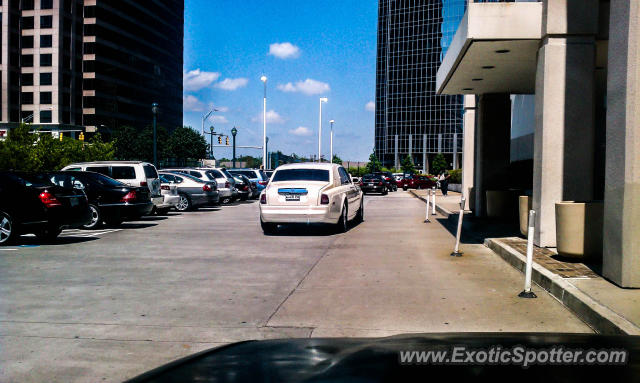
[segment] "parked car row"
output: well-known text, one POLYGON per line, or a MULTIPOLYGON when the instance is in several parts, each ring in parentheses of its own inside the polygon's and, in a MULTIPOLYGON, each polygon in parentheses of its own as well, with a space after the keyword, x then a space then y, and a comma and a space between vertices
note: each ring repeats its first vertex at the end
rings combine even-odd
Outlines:
POLYGON ((203 206, 257 198, 269 181, 262 171, 247 169, 203 168, 176 168, 157 170, 153 164, 137 161, 101 162, 77 163, 64 167, 61 171, 34 173, 12 172, 0 172, 0 245, 9 244, 21 234, 34 234, 43 240, 53 240, 65 229, 96 229, 103 225, 116 226, 127 220, 135 220, 149 214, 165 214, 168 210, 187 211, 203 206))

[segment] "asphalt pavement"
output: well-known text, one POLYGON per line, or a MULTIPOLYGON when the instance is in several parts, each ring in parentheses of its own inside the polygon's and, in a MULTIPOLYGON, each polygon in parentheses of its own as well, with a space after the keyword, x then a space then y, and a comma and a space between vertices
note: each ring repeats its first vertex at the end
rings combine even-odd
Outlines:
POLYGON ((366 195, 364 222, 339 235, 317 227, 290 227, 276 235, 265 237, 259 227, 257 202, 241 202, 232 205, 126 223, 119 228, 94 231, 65 231, 56 244, 42 245, 33 237, 23 237, 19 246, 0 248, 0 381, 56 381, 75 382, 120 381, 177 358, 226 343, 250 339, 339 336, 383 336, 409 332, 528 331, 555 332, 592 332, 589 328, 544 291, 534 289, 540 298, 527 301, 516 297, 522 286, 522 274, 482 245, 465 244, 463 258, 450 257, 454 236, 437 221, 424 224, 424 204, 406 192, 399 191, 386 196, 366 195))

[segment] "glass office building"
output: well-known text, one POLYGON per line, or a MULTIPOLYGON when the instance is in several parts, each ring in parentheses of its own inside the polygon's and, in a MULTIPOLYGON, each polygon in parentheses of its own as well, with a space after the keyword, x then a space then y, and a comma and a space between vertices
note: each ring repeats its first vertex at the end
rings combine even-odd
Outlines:
POLYGON ((467 0, 379 0, 376 79, 375 152, 385 167, 396 167, 409 154, 417 168, 428 171, 430 160, 438 153, 443 153, 452 167, 459 167, 461 157, 463 104, 462 95, 436 95, 435 83, 437 71, 465 11, 467 0))

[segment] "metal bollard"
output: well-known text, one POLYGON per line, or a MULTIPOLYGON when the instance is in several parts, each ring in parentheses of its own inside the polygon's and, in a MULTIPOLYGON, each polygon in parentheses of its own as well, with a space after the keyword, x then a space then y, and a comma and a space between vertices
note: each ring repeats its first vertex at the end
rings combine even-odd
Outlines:
POLYGON ((430 198, 429 191, 426 196, 426 212, 425 223, 429 223, 430 221, 430 198))
POLYGON ((436 190, 435 186, 433 187, 432 188, 432 215, 436 216, 436 190))
POLYGON ((525 282, 524 289, 518 296, 522 298, 537 298, 536 294, 531 291, 531 286, 533 255, 533 245, 535 222, 535 211, 530 209, 529 214, 528 230, 527 245, 526 264, 525 275, 525 282))
POLYGON ((462 223, 463 219, 464 212, 465 200, 464 196, 462 196, 460 205, 459 218, 457 227, 456 240, 454 251, 449 255, 453 256, 460 257, 463 253, 459 251, 459 247, 461 236, 462 223))

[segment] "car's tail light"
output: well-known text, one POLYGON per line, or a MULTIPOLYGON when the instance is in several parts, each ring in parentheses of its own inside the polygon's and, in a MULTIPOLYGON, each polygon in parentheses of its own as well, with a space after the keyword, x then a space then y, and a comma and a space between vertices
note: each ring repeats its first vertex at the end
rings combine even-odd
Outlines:
POLYGON ((266 195, 264 192, 260 197, 260 203, 262 204, 266 204, 267 202, 266 195))
POLYGON ((137 196, 135 191, 131 191, 121 198, 121 202, 128 203, 132 202, 136 200, 137 196))
POLYGON ((148 186, 148 183, 146 181, 142 181, 141 183, 140 181, 140 185, 141 187, 148 186))
POLYGON ((57 198, 54 195, 47 191, 43 191, 45 192, 40 193, 39 197, 42 203, 48 208, 57 206, 61 206, 61 204, 57 198))
POLYGON ((206 192, 212 191, 212 189, 210 185, 206 184, 204 186, 203 184, 202 190, 206 192))
POLYGON ((261 185, 267 185, 268 183, 268 181, 259 181, 258 183, 261 185))
POLYGON ((321 197, 321 204, 325 205, 329 204, 329 196, 325 194, 322 194, 321 197))
POLYGON ((228 182, 225 182, 225 188, 230 188, 230 182, 226 181, 228 182))
POLYGON ((166 185, 161 185, 161 190, 170 190, 170 186, 166 185))
POLYGON ((383 182, 381 181, 377 184, 380 186, 384 185, 383 184, 383 182))
POLYGON ((391 178, 387 177, 386 180, 387 181, 391 181, 391 178))
POLYGON ((359 184, 359 186, 363 186, 364 185, 362 181, 360 181, 359 184))

